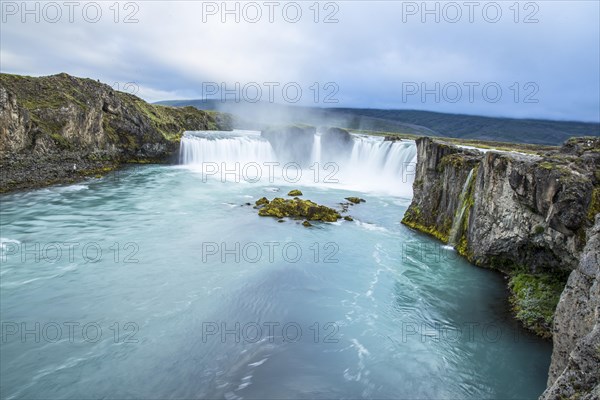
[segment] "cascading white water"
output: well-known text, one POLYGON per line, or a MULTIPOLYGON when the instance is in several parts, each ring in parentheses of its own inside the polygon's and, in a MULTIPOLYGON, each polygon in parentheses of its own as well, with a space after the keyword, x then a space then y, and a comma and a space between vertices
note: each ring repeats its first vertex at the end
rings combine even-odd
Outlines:
POLYGON ((181 143, 179 159, 181 164, 190 165, 200 165, 204 163, 244 163, 261 161, 275 161, 276 159, 274 152, 269 142, 260 138, 260 135, 252 131, 236 131, 230 132, 210 131, 200 132, 186 133, 182 139, 181 143))
MULTIPOLYGON (((293 160, 288 158, 292 151, 283 151, 287 156, 279 156, 269 141, 260 136, 260 132, 235 130, 231 132, 202 131, 194 132, 186 132, 181 141, 180 154, 180 163, 204 173, 208 170, 213 171, 217 168, 228 171, 237 171, 243 175, 244 166, 252 164, 253 167, 260 166, 264 168, 262 178, 268 177, 264 172, 275 173, 275 177, 284 178, 280 183, 333 186, 344 189, 389 194, 401 196, 411 196, 416 164, 416 147, 414 141, 386 141, 381 137, 362 135, 352 135, 347 150, 332 149, 323 143, 321 135, 315 134, 310 153, 305 156, 308 160, 293 160), (296 180, 297 170, 291 166, 299 167, 304 166, 300 172, 301 178, 296 180), (291 173, 292 179, 284 179, 291 173)), ((294 150, 294 143, 285 143, 286 150, 294 150)))
POLYGON ((454 247, 457 245, 458 237, 459 232, 467 206, 464 200, 468 189, 472 180, 473 176, 474 169, 471 169, 463 186, 461 193, 459 197, 459 208, 456 213, 453 222, 449 235, 449 239, 448 244, 454 247))

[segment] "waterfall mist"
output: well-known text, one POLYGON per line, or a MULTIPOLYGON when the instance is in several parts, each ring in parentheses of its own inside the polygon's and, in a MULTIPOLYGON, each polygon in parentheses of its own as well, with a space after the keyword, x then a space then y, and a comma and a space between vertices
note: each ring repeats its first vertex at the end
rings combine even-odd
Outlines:
POLYGON ((181 141, 179 163, 202 174, 208 179, 219 179, 229 182, 260 182, 268 184, 310 186, 315 185, 356 191, 386 194, 407 197, 411 196, 416 164, 416 147, 413 141, 386 141, 383 137, 349 134, 345 131, 332 128, 323 131, 312 128, 292 128, 282 132, 234 130, 230 132, 210 131, 186 132, 181 141))

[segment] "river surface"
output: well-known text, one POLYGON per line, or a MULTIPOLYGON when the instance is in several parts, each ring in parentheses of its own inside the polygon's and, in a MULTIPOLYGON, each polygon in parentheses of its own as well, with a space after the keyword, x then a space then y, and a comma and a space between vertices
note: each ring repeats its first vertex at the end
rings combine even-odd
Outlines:
MULTIPOLYGON (((2 261, 0 272, 0 306, 2 325, 1 398, 199 398, 224 399, 267 398, 534 399, 544 391, 552 345, 527 334, 510 318, 503 276, 471 265, 448 248, 399 224, 410 202, 410 181, 396 186, 375 184, 384 171, 362 185, 311 184, 312 179, 295 182, 279 179, 254 181, 217 179, 188 164, 180 166, 138 166, 78 184, 3 195, 1 213, 2 261), (337 207, 347 196, 361 196, 366 202, 348 207, 353 220, 304 228, 299 222, 259 217, 252 205, 258 198, 281 196, 296 188, 317 203, 337 207)), ((414 144, 401 144, 410 153, 406 159, 414 159, 414 144)))

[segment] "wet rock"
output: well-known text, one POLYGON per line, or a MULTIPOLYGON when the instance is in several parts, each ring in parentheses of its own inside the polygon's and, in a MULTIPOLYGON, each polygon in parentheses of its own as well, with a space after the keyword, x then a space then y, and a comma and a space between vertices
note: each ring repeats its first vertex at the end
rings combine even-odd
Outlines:
POLYGON ((555 313, 554 328, 553 351, 548 381, 548 387, 540 398, 541 400, 562 399, 599 399, 600 393, 600 216, 597 216, 595 225, 589 232, 589 240, 582 254, 578 268, 571 273, 565 289, 562 294, 555 313))
POLYGON ((349 221, 354 221, 354 219, 352 217, 348 216, 344 216, 344 218, 343 216, 344 220, 349 221))
POLYGON ((255 202, 256 207, 257 206, 261 206, 264 205, 269 204, 269 200, 265 197, 263 197, 261 198, 255 202))
POLYGON ((303 195, 301 191, 296 189, 289 191, 287 195, 290 196, 301 196, 303 195))
POLYGON ((323 162, 335 162, 341 158, 350 157, 354 144, 352 137, 349 132, 344 129, 331 127, 325 130, 321 133, 321 151, 323 162))
POLYGON ((341 218, 340 214, 334 209, 321 205, 319 205, 309 200, 275 198, 261 208, 258 212, 260 216, 268 216, 280 219, 286 217, 297 218, 301 218, 312 221, 334 222, 341 218))
POLYGON ((315 139, 316 128, 304 125, 289 125, 291 126, 272 127, 261 132, 261 136, 268 140, 275 152, 278 158, 284 160, 295 163, 303 167, 307 167, 310 162, 310 157, 315 139))
POLYGON ((595 174, 600 168, 600 155, 592 140, 569 140, 565 154, 559 149, 547 153, 529 154, 489 151, 485 153, 456 146, 437 139, 419 138, 417 142, 417 163, 415 180, 413 186, 413 200, 403 219, 403 223, 447 242, 454 219, 460 209, 465 208, 463 220, 459 226, 457 251, 475 264, 501 270, 506 273, 525 267, 527 273, 569 273, 578 266, 579 256, 585 244, 585 232, 592 224, 594 206, 595 174), (458 203, 472 170, 472 180, 466 189, 463 204, 458 203), (582 151, 581 156, 573 156, 568 153, 582 151))
POLYGON ((306 221, 303 221, 302 225, 305 227, 309 227, 313 226, 309 221, 305 220, 306 221))
POLYGON ((357 197, 347 197, 345 199, 354 204, 358 204, 364 202, 365 202, 365 200, 361 198, 357 197))

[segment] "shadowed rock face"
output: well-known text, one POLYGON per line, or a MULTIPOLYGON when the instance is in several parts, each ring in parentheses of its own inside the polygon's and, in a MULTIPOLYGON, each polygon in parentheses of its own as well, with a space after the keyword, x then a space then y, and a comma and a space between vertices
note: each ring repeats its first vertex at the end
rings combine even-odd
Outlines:
POLYGON ((299 164, 300 166, 305 167, 310 163, 316 130, 314 127, 304 126, 286 126, 272 128, 262 131, 261 136, 268 140, 273 148, 278 159, 284 162, 294 162, 299 164))
POLYGON ((321 135, 321 143, 322 159, 326 162, 332 162, 342 158, 346 158, 350 157, 353 148, 354 142, 348 131, 338 128, 327 128, 321 135))
POLYGON ((600 398, 600 216, 597 216, 595 226, 588 232, 589 240, 582 254, 578 268, 571 273, 556 310, 554 324, 553 352, 548 381, 548 388, 540 398, 544 400, 573 398, 590 400, 600 398))
POLYGON ((524 267, 532 273, 559 271, 569 272, 577 267, 579 255, 585 244, 585 232, 592 224, 593 199, 600 181, 597 171, 600 167, 600 138, 587 139, 588 148, 576 154, 566 154, 557 150, 539 155, 496 152, 481 153, 427 138, 417 139, 418 154, 413 201, 402 222, 407 225, 431 234, 446 242, 454 218, 461 205, 458 200, 470 171, 473 170, 474 178, 464 199, 466 210, 457 250, 475 264, 499 269, 508 272, 518 267, 524 267))
POLYGON ((109 86, 90 79, 77 78, 64 74, 38 78, 0 74, 0 161, 3 171, 0 183, 0 191, 4 191, 76 180, 112 169, 120 162, 166 162, 178 150, 180 136, 185 130, 226 129, 227 119, 215 113, 207 113, 190 107, 178 108, 151 105, 136 96, 114 90, 109 86))

